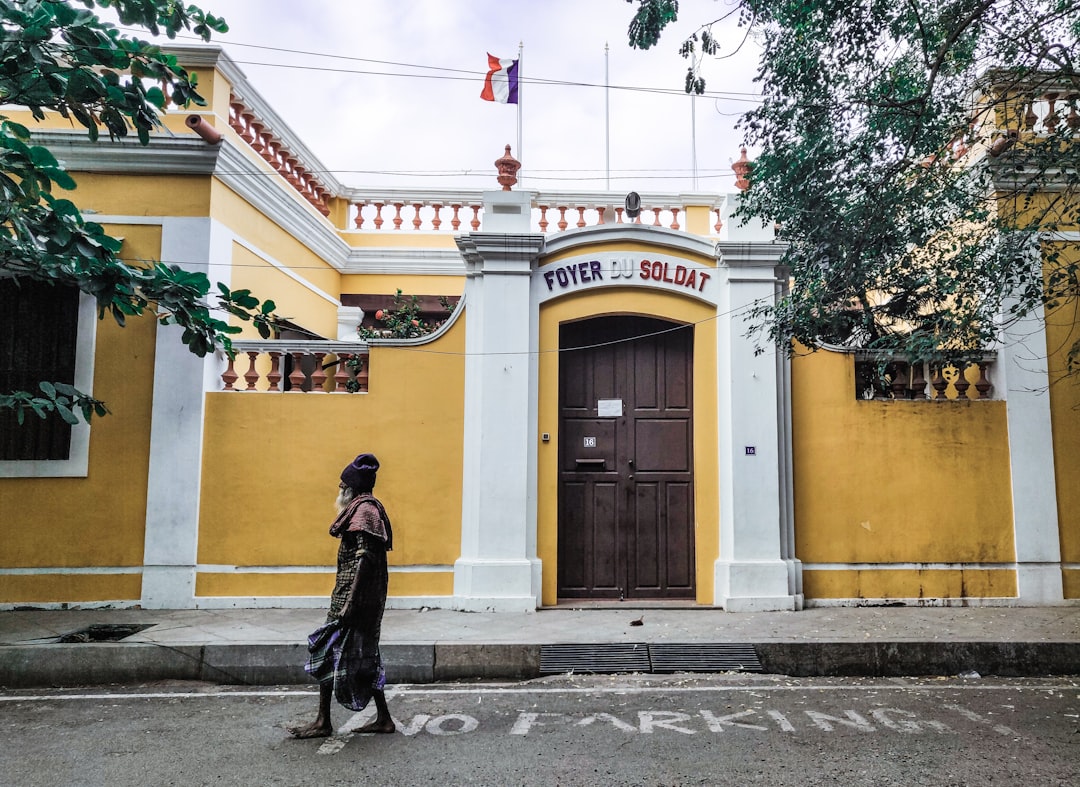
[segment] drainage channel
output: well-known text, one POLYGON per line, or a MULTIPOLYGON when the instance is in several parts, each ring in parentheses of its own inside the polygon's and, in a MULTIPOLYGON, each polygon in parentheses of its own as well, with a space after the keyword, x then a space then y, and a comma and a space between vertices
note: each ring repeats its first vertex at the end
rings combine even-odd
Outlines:
POLYGON ((111 642, 117 642, 151 627, 157 624, 93 624, 85 628, 65 634, 56 639, 56 643, 64 644, 111 642))
POLYGON ((634 672, 657 673, 692 672, 764 672, 754 645, 739 643, 622 643, 580 644, 542 644, 540 655, 540 673, 545 674, 572 672, 599 673, 627 673, 634 672))

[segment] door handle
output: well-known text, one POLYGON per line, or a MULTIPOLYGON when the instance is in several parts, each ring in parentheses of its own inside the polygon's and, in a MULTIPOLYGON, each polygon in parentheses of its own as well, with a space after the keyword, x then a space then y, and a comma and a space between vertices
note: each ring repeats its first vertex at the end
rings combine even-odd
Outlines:
POLYGON ((628 477, 629 479, 633 479, 634 477, 633 471, 634 469, 634 460, 629 458, 628 463, 631 471, 628 477))

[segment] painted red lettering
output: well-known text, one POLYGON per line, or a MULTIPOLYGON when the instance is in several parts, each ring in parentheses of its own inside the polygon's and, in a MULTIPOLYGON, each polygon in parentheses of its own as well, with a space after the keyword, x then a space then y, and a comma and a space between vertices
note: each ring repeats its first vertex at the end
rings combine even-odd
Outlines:
POLYGON ((674 283, 678 285, 683 285, 686 283, 687 273, 687 268, 682 265, 678 265, 675 272, 674 283))
POLYGON ((646 260, 642 260, 640 263, 640 271, 641 269, 640 277, 645 280, 649 279, 650 263, 646 260))
POLYGON ((663 268, 662 263, 658 261, 654 261, 651 265, 651 278, 654 280, 662 280, 663 274, 663 268))
POLYGON ((695 269, 690 269, 689 274, 684 285, 688 288, 694 288, 696 284, 697 270, 695 269))
POLYGON ((673 283, 673 279, 669 278, 669 264, 665 262, 663 265, 663 272, 662 281, 669 283, 673 283))
POLYGON ((705 285, 707 281, 712 277, 707 273, 703 271, 700 273, 701 283, 697 290, 703 291, 705 285))

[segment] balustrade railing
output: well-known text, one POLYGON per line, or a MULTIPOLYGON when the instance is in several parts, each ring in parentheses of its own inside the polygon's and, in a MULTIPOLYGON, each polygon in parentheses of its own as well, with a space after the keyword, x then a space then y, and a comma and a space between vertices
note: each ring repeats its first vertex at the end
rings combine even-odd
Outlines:
POLYGON ((328 216, 330 212, 328 201, 334 195, 313 173, 309 172, 296 153, 290 151, 288 144, 277 136, 263 119, 241 99, 234 95, 230 98, 228 123, 238 135, 295 189, 323 215, 328 216))
MULTIPOLYGON (((368 232, 466 232, 481 230, 483 213, 482 192, 411 192, 384 190, 354 189, 348 191, 351 229, 368 232)), ((626 215, 624 205, 625 195, 605 193, 572 195, 537 192, 532 199, 532 230, 542 234, 608 224, 638 224, 680 230, 685 226, 687 205, 675 195, 642 195, 642 212, 633 219, 626 215)), ((710 233, 719 233, 722 226, 719 195, 715 205, 692 204, 710 210, 710 233)))
POLYGON ((995 398, 992 377, 997 354, 988 351, 978 360, 966 364, 963 369, 950 365, 936 365, 923 362, 913 362, 870 353, 857 353, 855 357, 855 397, 861 399, 870 400, 956 401, 989 400, 995 398))
POLYGON ((264 340, 240 340, 232 342, 236 357, 230 360, 221 377, 224 391, 261 392, 348 393, 368 391, 369 357, 366 343, 346 342, 264 340))

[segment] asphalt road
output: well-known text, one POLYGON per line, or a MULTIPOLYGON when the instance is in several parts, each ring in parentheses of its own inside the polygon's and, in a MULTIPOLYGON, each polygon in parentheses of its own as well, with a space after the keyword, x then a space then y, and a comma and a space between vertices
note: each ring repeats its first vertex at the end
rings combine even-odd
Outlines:
POLYGON ((356 785, 729 785, 1058 785, 1080 785, 1080 679, 807 679, 738 675, 684 676, 563 676, 519 683, 392 686, 387 694, 399 731, 391 735, 356 735, 350 732, 370 718, 373 707, 358 714, 335 707, 336 734, 328 739, 300 741, 290 739, 283 727, 312 718, 317 698, 311 687, 252 688, 180 683, 70 690, 0 692, 0 785, 356 785))

